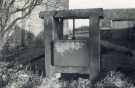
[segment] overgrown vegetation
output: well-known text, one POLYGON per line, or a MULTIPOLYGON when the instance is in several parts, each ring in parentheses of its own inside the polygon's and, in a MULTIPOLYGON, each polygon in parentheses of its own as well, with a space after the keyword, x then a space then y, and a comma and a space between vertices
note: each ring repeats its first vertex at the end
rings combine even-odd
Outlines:
MULTIPOLYGON (((94 84, 93 83, 94 87, 95 88, 135 88, 135 86, 134 79, 133 79, 126 77, 124 73, 113 71, 111 71, 107 73, 104 78, 103 78, 99 80, 94 84)), ((38 88, 89 88, 91 84, 89 83, 91 83, 88 79, 78 78, 78 80, 69 80, 67 81, 63 80, 59 80, 59 75, 58 77, 56 73, 55 75, 54 75, 49 78, 44 79, 40 87, 38 88)))
MULTIPOLYGON (((1 61, 0 66, 0 88, 37 88, 37 86, 39 86, 42 81, 44 74, 45 76, 44 65, 44 50, 43 46, 39 47, 41 45, 38 45, 38 48, 35 42, 39 41, 37 40, 39 39, 41 42, 42 38, 41 40, 40 38, 36 39, 34 38, 36 37, 31 34, 33 33, 28 33, 30 32, 26 33, 29 38, 30 35, 30 40, 28 39, 29 40, 25 39, 28 41, 24 47, 23 47, 20 45, 19 47, 17 43, 16 45, 16 41, 13 41, 14 36, 14 32, 9 38, 10 42, 9 40, 3 47, 3 50, 1 51, 0 60, 1 61), (14 46, 14 47, 12 46, 13 44, 14 46), (39 63, 41 64, 38 64, 39 63)), ((42 45, 44 44, 39 43, 42 45)))
POLYGON ((120 72, 119 72, 112 71, 108 72, 106 76, 104 76, 106 77, 102 79, 95 84, 95 87, 98 88, 135 88, 135 86, 134 79, 129 78, 124 75, 124 74, 120 72))

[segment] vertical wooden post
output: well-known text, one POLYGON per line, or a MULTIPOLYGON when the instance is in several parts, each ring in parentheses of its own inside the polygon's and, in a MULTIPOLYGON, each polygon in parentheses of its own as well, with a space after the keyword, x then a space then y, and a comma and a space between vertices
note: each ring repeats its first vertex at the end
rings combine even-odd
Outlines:
POLYGON ((90 66, 89 64, 90 68, 89 66, 90 71, 89 69, 90 73, 90 80, 94 80, 94 79, 98 74, 100 70, 100 37, 99 22, 99 17, 97 16, 94 16, 90 17, 90 22, 89 37, 89 47, 90 53, 89 51, 90 55, 89 53, 90 57, 90 66))
POLYGON ((51 47, 52 37, 53 23, 53 16, 48 16, 48 15, 44 17, 44 27, 45 41, 45 66, 46 76, 48 77, 50 75, 51 71, 51 57, 52 59, 51 54, 51 47))
POLYGON ((59 26, 58 24, 59 28, 58 31, 59 29, 58 35, 59 33, 59 38, 60 40, 63 39, 64 33, 63 34, 64 29, 63 31, 63 23, 64 25, 63 21, 64 23, 63 19, 60 19, 59 22, 59 26))
POLYGON ((62 40, 63 38, 63 19, 55 19, 55 23, 54 21, 55 27, 55 34, 57 35, 57 39, 58 39, 62 40))
POLYGON ((75 19, 73 19, 73 38, 71 39, 75 39, 75 19))

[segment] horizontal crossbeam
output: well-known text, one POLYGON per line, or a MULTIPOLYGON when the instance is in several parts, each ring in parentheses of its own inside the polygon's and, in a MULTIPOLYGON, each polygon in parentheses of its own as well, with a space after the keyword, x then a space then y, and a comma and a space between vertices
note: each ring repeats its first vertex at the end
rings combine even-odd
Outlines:
POLYGON ((104 10, 100 8, 95 9, 97 8, 93 9, 81 9, 65 10, 51 11, 47 12, 49 11, 45 11, 40 13, 40 17, 43 18, 47 15, 51 15, 55 17, 56 18, 70 19, 74 19, 74 18, 76 19, 81 18, 79 19, 83 18, 87 18, 94 15, 94 16, 96 15, 101 17, 105 17, 103 18, 113 20, 119 21, 128 20, 126 21, 131 20, 135 20, 135 9, 129 9, 131 8, 127 9, 104 9, 104 10))
POLYGON ((94 9, 80 9, 66 10, 52 11, 46 12, 48 11, 42 12, 41 11, 40 16, 42 19, 45 15, 49 14, 47 15, 51 15, 55 17, 55 18, 70 19, 78 19, 79 17, 79 19, 83 18, 81 19, 85 18, 89 18, 91 16, 96 16, 103 17, 103 10, 100 8, 96 8, 94 9))
POLYGON ((126 20, 124 21, 128 20, 126 21, 131 20, 135 20, 135 9, 105 9, 103 13, 104 13, 104 18, 112 20, 121 21, 123 21, 126 20))

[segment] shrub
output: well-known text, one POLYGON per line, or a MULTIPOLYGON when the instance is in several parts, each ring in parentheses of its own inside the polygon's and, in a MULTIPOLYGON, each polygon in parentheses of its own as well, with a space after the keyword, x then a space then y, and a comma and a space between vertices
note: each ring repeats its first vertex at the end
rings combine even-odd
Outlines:
POLYGON ((97 88, 135 88, 135 86, 130 79, 129 81, 128 78, 125 77, 124 74, 123 74, 120 72, 111 71, 109 72, 108 72, 104 79, 101 80, 96 83, 95 86, 97 88))

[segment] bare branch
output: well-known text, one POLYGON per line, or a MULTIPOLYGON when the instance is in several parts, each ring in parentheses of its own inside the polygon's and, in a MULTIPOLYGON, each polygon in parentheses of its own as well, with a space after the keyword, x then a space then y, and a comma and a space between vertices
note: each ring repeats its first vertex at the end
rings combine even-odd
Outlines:
POLYGON ((27 13, 24 13, 26 14, 21 17, 17 17, 14 21, 13 19, 13 23, 12 21, 11 24, 2 31, 1 34, 3 35, 15 25, 17 21, 18 21, 27 17, 32 11, 35 7, 33 4, 33 7, 32 5, 27 13))
MULTIPOLYGON (((50 7, 59 8, 56 4, 56 2, 53 2, 49 0, 45 1, 47 2, 41 3, 44 1, 42 0, 26 0, 26 1, 22 7, 18 7, 14 6, 17 1, 18 0, 0 0, 0 8, 2 8, 4 6, 5 9, 7 9, 6 18, 5 19, 5 23, 4 24, 0 24, 0 25, 2 29, 0 32, 3 36, 7 31, 11 30, 14 25, 20 20, 24 19, 25 18, 29 15, 30 15, 34 8, 39 5, 43 4, 50 7), (12 22, 10 22, 11 18, 14 14, 21 13, 19 12, 24 13, 24 15, 20 17, 16 17, 12 22)), ((21 0, 19 1, 24 1, 22 0, 21 0)))
MULTIPOLYGON (((9 1, 9 2, 5 2, 8 4, 5 8, 8 10, 6 14, 7 15, 5 19, 5 23, 4 24, 0 24, 2 30, 0 31, 2 35, 3 35, 13 27, 16 23, 16 22, 25 18, 29 15, 36 6, 41 4, 43 0, 27 0, 22 8, 16 8, 11 6, 14 6, 14 2, 15 4, 16 0, 10 0, 9 1), (20 17, 15 18, 12 22, 9 23, 10 20, 13 14, 20 13, 18 12, 24 13, 24 15, 20 17), (12 11, 11 9, 12 7, 12 11)), ((8 1, 9 0, 7 0, 0 0, 0 4, 3 4, 3 1, 5 3, 4 1, 8 1)))

